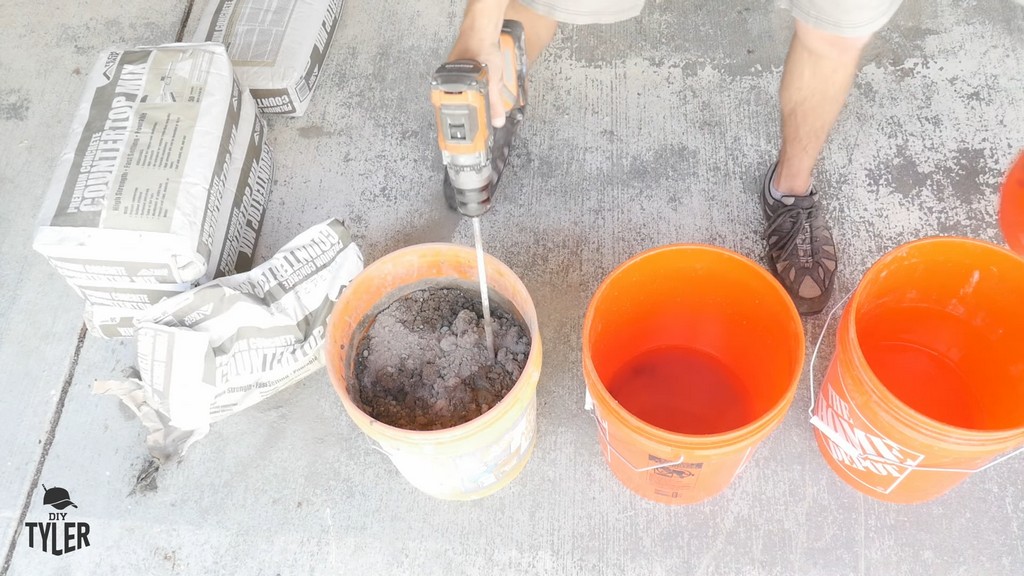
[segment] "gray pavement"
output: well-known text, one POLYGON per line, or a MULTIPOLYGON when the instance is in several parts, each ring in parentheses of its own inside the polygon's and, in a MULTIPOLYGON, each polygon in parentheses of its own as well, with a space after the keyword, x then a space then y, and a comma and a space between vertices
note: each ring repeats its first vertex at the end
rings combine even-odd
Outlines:
MULTIPOLYGON (((717 244, 759 259, 763 250, 756 189, 778 146, 777 88, 791 25, 787 14, 760 0, 650 2, 640 18, 611 26, 565 27, 531 74, 531 102, 514 166, 505 177, 496 206, 483 220, 488 251, 518 272, 535 300, 546 350, 539 391, 537 448, 525 471, 505 489, 484 500, 460 504, 434 500, 413 489, 349 421, 323 371, 217 426, 178 463, 161 471, 154 489, 133 493, 136 476, 147 460, 142 426, 115 398, 90 394, 93 380, 120 376, 133 363, 133 344, 79 336, 81 303, 29 246, 37 211, 90 66, 101 48, 173 41, 186 6, 183 2, 0 2, 0 134, 1 246, 0 357, 5 393, 0 399, 0 560, 12 576, 74 574, 461 574, 1020 575, 1024 569, 1024 457, 979 473, 938 501, 910 507, 883 504, 853 491, 825 467, 806 421, 809 376, 806 371, 790 413, 727 492, 705 503, 677 509, 646 502, 624 489, 602 462, 591 417, 583 410, 580 332, 586 302, 604 275, 637 251, 677 241, 717 244), (24 521, 45 517, 40 484, 66 486, 78 505, 74 517, 89 522, 91 547, 59 558, 28 548, 24 521)), ((996 187, 1024 140, 1024 9, 1008 0, 965 2, 908 0, 890 26, 878 36, 816 174, 840 246, 839 294, 851 290, 867 267, 894 245, 928 235, 952 233, 1001 242, 995 222, 996 187)), ((306 117, 269 122, 279 168, 258 253, 265 258, 306 227, 335 215, 348 221, 369 262, 422 237, 423 212, 435 203, 440 175, 426 82, 453 39, 462 2, 347 0, 328 64, 306 117)), ((823 318, 804 322, 809 345, 822 329, 823 318)), ((453 240, 468 245, 470 226, 462 221, 453 240)))
POLYGON ((0 366, 4 391, 0 404, 3 440, 0 444, 0 539, 6 552, 16 533, 25 497, 37 486, 36 471, 49 440, 49 434, 73 365, 82 327, 82 303, 30 246, 41 203, 66 137, 87 76, 101 50, 109 46, 163 42, 176 36, 186 3, 182 2, 149 2, 123 6, 107 2, 7 2, 0 2, 0 134, 4 135, 0 148, 0 196, 2 203, 0 238, 3 265, 0 277, 0 366))

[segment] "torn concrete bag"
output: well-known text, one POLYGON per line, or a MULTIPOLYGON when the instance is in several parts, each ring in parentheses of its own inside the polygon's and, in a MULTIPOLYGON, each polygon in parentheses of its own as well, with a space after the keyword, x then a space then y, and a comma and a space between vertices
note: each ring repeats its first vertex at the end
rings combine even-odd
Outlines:
POLYGON ((132 335, 131 318, 147 306, 201 282, 251 268, 255 243, 261 226, 274 168, 264 122, 252 101, 235 80, 223 45, 176 44, 106 52, 93 70, 46 199, 33 245, 87 302, 86 320, 92 330, 107 337, 132 335))
POLYGON ((137 355, 140 379, 96 382, 94 392, 118 395, 142 420, 149 432, 147 443, 152 455, 163 463, 182 454, 190 445, 208 432, 210 424, 256 403, 323 367, 321 351, 329 315, 342 290, 363 268, 363 257, 344 226, 335 219, 312 227, 286 245, 269 260, 247 273, 223 277, 168 299, 148 309, 138 322, 137 355))
POLYGON ((195 42, 219 42, 226 45, 236 74, 243 86, 249 89, 262 113, 301 116, 308 106, 321 72, 339 20, 343 0, 207 0, 194 37, 195 42))

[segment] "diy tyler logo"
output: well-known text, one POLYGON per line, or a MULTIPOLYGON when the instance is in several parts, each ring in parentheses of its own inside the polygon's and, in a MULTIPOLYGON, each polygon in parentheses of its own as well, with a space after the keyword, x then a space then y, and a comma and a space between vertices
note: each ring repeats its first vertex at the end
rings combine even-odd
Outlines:
MULTIPOLYGON (((48 512, 48 522, 26 522, 25 526, 28 530, 28 540, 30 548, 38 548, 55 556, 60 556, 90 546, 89 538, 90 528, 88 523, 67 521, 68 512, 48 512)), ((69 492, 63 488, 57 487, 47 488, 43 485, 44 490, 43 501, 44 506, 50 506, 58 511, 62 511, 70 507, 79 508, 71 499, 69 492)))

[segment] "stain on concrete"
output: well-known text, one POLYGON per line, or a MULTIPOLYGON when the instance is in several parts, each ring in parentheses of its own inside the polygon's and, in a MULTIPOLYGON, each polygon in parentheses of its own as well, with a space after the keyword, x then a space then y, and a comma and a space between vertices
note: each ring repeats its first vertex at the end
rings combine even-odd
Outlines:
POLYGON ((23 90, 15 88, 4 88, 0 90, 0 120, 19 121, 24 121, 27 117, 31 103, 28 93, 23 90))
POLYGON ((160 468, 160 462, 154 458, 149 458, 143 464, 136 477, 136 481, 130 495, 144 495, 157 492, 158 488, 157 479, 160 468))
POLYGON ((331 135, 331 132, 325 130, 320 126, 312 125, 310 126, 305 126, 297 128, 296 133, 300 138, 309 139, 316 139, 331 135))
POLYGON ((172 550, 163 553, 163 560, 168 563, 172 571, 176 571, 177 567, 177 560, 176 551, 172 550))

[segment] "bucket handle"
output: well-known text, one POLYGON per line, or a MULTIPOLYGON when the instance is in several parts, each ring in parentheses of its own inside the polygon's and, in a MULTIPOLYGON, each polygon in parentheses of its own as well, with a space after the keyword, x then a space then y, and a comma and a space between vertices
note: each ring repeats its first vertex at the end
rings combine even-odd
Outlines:
POLYGON ((611 443, 607 428, 598 417, 595 409, 592 397, 587 389, 585 392, 585 410, 591 413, 605 441, 606 446, 610 452, 615 454, 619 459, 635 472, 639 473, 678 465, 684 462, 685 456, 680 456, 678 460, 671 462, 663 462, 651 466, 641 467, 636 467, 620 453, 617 450, 611 443))
MULTIPOLYGON (((849 442, 840 434, 815 415, 814 411, 816 403, 815 365, 822 342, 835 313, 841 309, 852 295, 852 291, 846 294, 833 308, 828 315, 819 335, 811 357, 809 369, 809 386, 811 402, 808 411, 810 424, 817 429, 849 455, 858 458, 862 457, 863 453, 849 442)), ((1018 448, 995 459, 978 468, 972 469, 947 468, 914 466, 907 466, 914 471, 923 471, 969 473, 979 472, 1002 462, 1012 457, 1024 452, 1024 444, 1018 448)))
POLYGON ((810 424, 831 440, 845 452, 854 457, 861 457, 862 453, 854 446, 814 414, 816 402, 815 364, 821 345, 836 312, 841 309, 852 294, 851 290, 831 310, 822 328, 811 356, 809 368, 809 379, 810 405, 808 409, 809 420, 810 424))
POLYGON ((386 456, 393 461, 393 455, 383 447, 383 446, 379 441, 375 440, 367 435, 364 435, 366 439, 368 447, 386 456))

